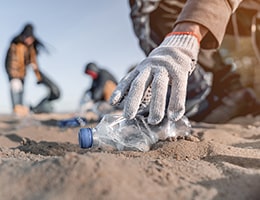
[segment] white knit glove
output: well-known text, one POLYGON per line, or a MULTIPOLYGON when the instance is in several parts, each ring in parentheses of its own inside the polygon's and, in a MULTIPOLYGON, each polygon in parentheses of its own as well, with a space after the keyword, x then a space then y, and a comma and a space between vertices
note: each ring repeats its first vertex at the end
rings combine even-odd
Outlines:
POLYGON ((169 119, 176 121, 180 119, 185 114, 185 106, 187 83, 189 74, 194 70, 198 55, 199 49, 199 42, 197 37, 193 34, 188 32, 182 33, 175 33, 173 32, 167 36, 161 44, 150 53, 148 57, 144 60, 132 71, 123 78, 119 83, 116 89, 112 95, 110 101, 112 105, 118 104, 124 100, 124 116, 129 119, 134 118, 137 113, 146 92, 149 87, 151 87, 151 97, 149 105, 149 110, 148 123, 155 125, 159 123, 164 118, 165 112, 167 88, 170 83, 171 87, 170 100, 167 110, 167 115, 169 119))

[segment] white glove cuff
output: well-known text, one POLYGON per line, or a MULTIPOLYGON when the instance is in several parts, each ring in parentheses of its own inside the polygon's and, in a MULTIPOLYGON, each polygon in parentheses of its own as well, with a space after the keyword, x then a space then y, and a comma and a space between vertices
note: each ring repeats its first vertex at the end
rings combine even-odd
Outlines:
POLYGON ((190 51, 191 55, 190 55, 193 59, 197 60, 198 52, 199 52, 200 44, 198 38, 193 34, 184 34, 186 33, 180 34, 176 34, 172 33, 168 35, 160 45, 160 47, 173 47, 177 48, 186 49, 190 51))

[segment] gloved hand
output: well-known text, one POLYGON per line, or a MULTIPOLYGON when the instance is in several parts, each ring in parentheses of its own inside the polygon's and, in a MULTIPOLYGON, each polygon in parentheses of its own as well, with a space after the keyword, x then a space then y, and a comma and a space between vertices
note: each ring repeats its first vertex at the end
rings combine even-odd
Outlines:
POLYGON ((185 114, 185 104, 188 75, 194 70, 198 55, 199 49, 199 41, 195 34, 189 32, 179 33, 175 33, 173 32, 167 36, 161 44, 150 53, 148 57, 144 60, 132 71, 123 78, 119 83, 116 89, 112 95, 110 101, 112 105, 118 104, 124 100, 124 116, 129 119, 134 118, 137 113, 146 92, 149 87, 151 87, 151 97, 149 105, 149 110, 148 123, 155 125, 159 123, 164 118, 168 85, 171 84, 170 99, 167 112, 168 118, 175 121, 179 120, 185 114))

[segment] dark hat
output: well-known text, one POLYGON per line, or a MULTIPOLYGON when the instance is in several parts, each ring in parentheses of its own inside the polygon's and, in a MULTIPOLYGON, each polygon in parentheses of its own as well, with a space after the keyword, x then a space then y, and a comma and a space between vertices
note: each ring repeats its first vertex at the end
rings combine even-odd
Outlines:
POLYGON ((87 64, 85 69, 85 73, 87 73, 87 71, 91 71, 97 73, 99 73, 99 69, 97 65, 94 63, 91 62, 87 64))
POLYGON ((22 32, 21 31, 21 35, 23 35, 26 39, 26 37, 30 37, 30 36, 34 37, 33 30, 33 25, 31 24, 26 24, 22 32))

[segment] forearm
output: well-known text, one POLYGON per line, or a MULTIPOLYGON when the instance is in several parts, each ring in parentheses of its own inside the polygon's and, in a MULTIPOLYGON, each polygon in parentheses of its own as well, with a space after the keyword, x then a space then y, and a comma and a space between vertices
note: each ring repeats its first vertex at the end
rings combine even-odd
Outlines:
POLYGON ((232 13, 235 11, 241 0, 227 0, 223 1, 215 0, 190 0, 186 2, 185 6, 182 10, 177 19, 174 26, 177 27, 178 24, 183 23, 195 23, 208 29, 208 31, 201 41, 201 48, 206 49, 214 49, 220 46, 224 36, 228 22, 232 13))
POLYGON ((91 89, 89 90, 91 90, 92 98, 94 101, 98 101, 102 100, 103 94, 103 86, 99 84, 96 84, 92 85, 91 89))
POLYGON ((208 33, 208 29, 205 27, 201 25, 191 22, 183 22, 178 24, 174 27, 173 32, 193 32, 198 38, 200 42, 207 33, 208 33))
POLYGON ((41 75, 38 67, 37 64, 33 63, 29 64, 31 65, 34 72, 36 76, 38 82, 42 81, 42 76, 41 75))

